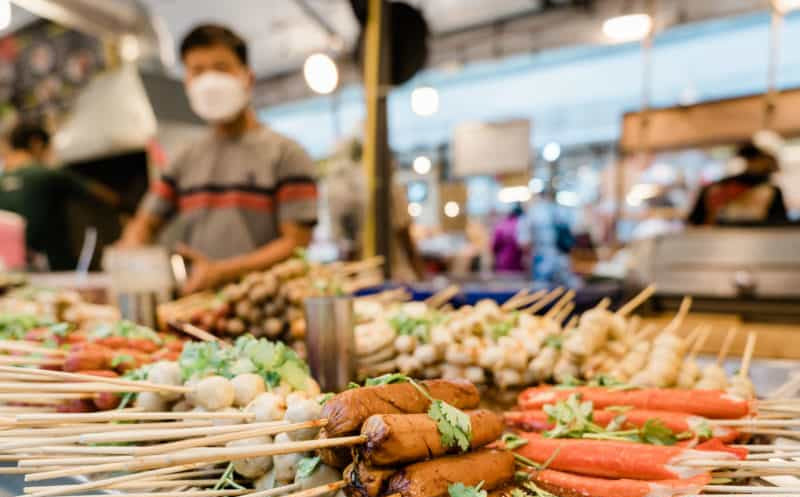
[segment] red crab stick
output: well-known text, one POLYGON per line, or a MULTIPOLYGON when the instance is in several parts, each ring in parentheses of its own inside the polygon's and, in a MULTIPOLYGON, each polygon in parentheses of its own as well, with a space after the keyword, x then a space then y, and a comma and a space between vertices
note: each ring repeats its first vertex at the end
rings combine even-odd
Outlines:
MULTIPOLYGON (((677 412, 639 409, 632 409, 623 413, 605 410, 593 410, 593 421, 604 428, 618 416, 623 415, 626 421, 620 429, 627 429, 632 427, 641 428, 650 420, 655 419, 659 420, 674 433, 695 432, 704 422, 705 418, 677 412)), ((510 426, 529 431, 537 432, 552 429, 554 425, 548 419, 548 415, 540 410, 528 410, 522 411, 508 412, 504 414, 506 423, 510 426)), ((712 427, 712 436, 724 442, 732 442, 738 438, 739 432, 731 427, 712 427)))
POLYGON ((748 401, 736 397, 719 390, 646 389, 626 390, 616 390, 599 387, 581 387, 566 389, 547 387, 535 387, 524 390, 519 397, 519 404, 522 409, 540 409, 544 405, 567 399, 571 395, 578 392, 583 400, 593 402, 595 408, 600 409, 612 406, 630 406, 634 408, 688 413, 712 419, 735 419, 747 416, 751 410, 748 401))
POLYGON ((536 485, 558 497, 672 497, 699 493, 703 487, 709 483, 712 478, 707 473, 688 479, 649 481, 642 481, 627 479, 607 479, 583 476, 548 469, 531 473, 531 477, 536 485))
POLYGON ((550 461, 548 467, 577 474, 610 478, 627 478, 639 480, 666 480, 692 478, 704 473, 703 469, 682 465, 681 462, 695 459, 729 461, 736 460, 735 456, 726 452, 700 451, 674 446, 660 446, 634 443, 579 439, 553 439, 545 438, 535 433, 523 432, 519 434, 529 442, 516 450, 518 454, 540 464, 550 461))

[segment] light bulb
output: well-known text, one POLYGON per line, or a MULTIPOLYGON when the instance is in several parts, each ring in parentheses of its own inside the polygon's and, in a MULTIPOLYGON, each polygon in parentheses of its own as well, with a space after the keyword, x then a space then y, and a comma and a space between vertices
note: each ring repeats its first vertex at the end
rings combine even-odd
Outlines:
POLYGON ((446 216, 450 218, 454 218, 458 216, 460 212, 460 207, 458 203, 454 201, 447 201, 444 206, 444 212, 446 216))
POLYGON ((411 94, 411 106, 414 113, 420 116, 430 116, 438 112, 439 106, 439 98, 438 91, 432 87, 418 87, 413 90, 411 94))
POLYGON ((408 204, 408 214, 412 217, 418 217, 420 216, 422 212, 422 208, 421 204, 414 202, 408 204))
POLYGON ((140 47, 138 39, 134 36, 129 34, 123 34, 119 43, 119 52, 122 59, 127 62, 134 62, 140 57, 140 47))
POLYGON ((652 19, 648 14, 640 13, 614 17, 605 21, 602 28, 605 35, 609 38, 615 41, 631 41, 640 40, 647 36, 652 28, 652 19))
POLYGON ((332 92, 336 89, 338 82, 338 68, 332 58, 325 54, 321 53, 316 53, 308 57, 304 64, 303 71, 305 79, 309 87, 313 91, 320 94, 328 94, 332 92))
POLYGON ((11 11, 11 7, 10 0, 0 0, 0 30, 6 29, 10 25, 12 16, 11 11))
POLYGON ((549 162, 554 162, 560 157, 561 153, 561 148, 559 144, 555 142, 550 142, 545 145, 542 152, 542 155, 545 160, 549 162))
POLYGON ((502 203, 514 203, 518 202, 523 203, 531 199, 531 192, 527 186, 512 186, 501 189, 498 193, 498 200, 502 203))
POLYGON ((423 175, 429 173, 432 167, 432 162, 428 157, 424 156, 419 156, 414 159, 412 166, 413 170, 418 174, 423 175))

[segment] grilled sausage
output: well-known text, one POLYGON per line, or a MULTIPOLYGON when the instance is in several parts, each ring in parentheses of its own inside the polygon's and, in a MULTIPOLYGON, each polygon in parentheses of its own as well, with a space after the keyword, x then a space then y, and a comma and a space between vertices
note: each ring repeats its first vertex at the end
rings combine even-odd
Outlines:
MULTIPOLYGON (((326 402, 321 416, 329 421, 324 429, 329 437, 349 435, 358 432, 364 421, 373 414, 398 414, 425 413, 431 402, 409 383, 398 383, 348 390, 339 394, 326 402)), ((432 380, 421 382, 433 398, 442 400, 460 409, 472 409, 478 406, 480 399, 478 389, 472 384, 465 381, 432 380)))
POLYGON ((350 464, 344 471, 343 477, 347 485, 344 490, 348 497, 377 497, 382 494, 389 479, 397 470, 393 468, 376 468, 368 466, 363 461, 350 464))
MULTIPOLYGON (((369 465, 382 466, 413 462, 441 456, 449 452, 456 452, 458 448, 451 449, 442 444, 436 422, 426 414, 390 415, 374 415, 367 419, 362 427, 361 434, 367 437, 367 442, 363 445, 362 454, 365 460, 369 465)), ((469 411, 472 430, 470 446, 473 449, 481 447, 498 439, 502 434, 504 426, 502 417, 488 410, 469 411)))
POLYGON ((399 471, 391 477, 386 491, 386 495, 398 493, 403 497, 444 497, 448 495, 448 486, 459 481, 468 486, 474 486, 483 481, 483 490, 491 491, 504 485, 512 480, 514 473, 514 455, 509 451, 485 449, 460 455, 448 456, 410 465, 399 471))

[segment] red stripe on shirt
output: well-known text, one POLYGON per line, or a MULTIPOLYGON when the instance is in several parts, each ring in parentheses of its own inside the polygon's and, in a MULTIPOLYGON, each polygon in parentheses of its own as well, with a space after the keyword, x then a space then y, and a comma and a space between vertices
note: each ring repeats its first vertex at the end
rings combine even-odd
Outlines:
POLYGON ((173 187, 167 182, 163 180, 158 180, 152 184, 151 189, 152 192, 163 199, 170 202, 174 202, 176 197, 176 193, 173 187))
POLYGON ((187 211, 205 208, 228 208, 230 207, 261 211, 272 211, 274 206, 272 199, 262 194, 252 193, 237 191, 229 191, 227 192, 201 192, 183 196, 180 198, 179 205, 181 211, 187 211))
POLYGON ((315 183, 303 183, 299 184, 287 184, 280 187, 277 193, 278 202, 280 202, 316 199, 317 197, 317 189, 315 183))

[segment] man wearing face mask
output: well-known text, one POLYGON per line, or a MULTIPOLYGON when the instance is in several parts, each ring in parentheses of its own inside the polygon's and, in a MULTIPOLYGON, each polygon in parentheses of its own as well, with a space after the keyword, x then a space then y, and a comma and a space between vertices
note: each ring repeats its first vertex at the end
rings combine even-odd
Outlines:
POLYGON ((174 248, 191 261, 191 272, 183 291, 187 293, 215 287, 251 271, 266 268, 292 255, 295 250, 308 244, 317 213, 313 162, 299 144, 259 124, 249 101, 254 78, 247 64, 247 49, 243 40, 229 29, 214 25, 202 25, 192 30, 181 43, 180 52, 185 68, 185 85, 192 109, 212 126, 208 133, 181 153, 154 184, 133 220, 128 224, 119 243, 123 248, 149 243, 158 235, 161 243, 174 248))

